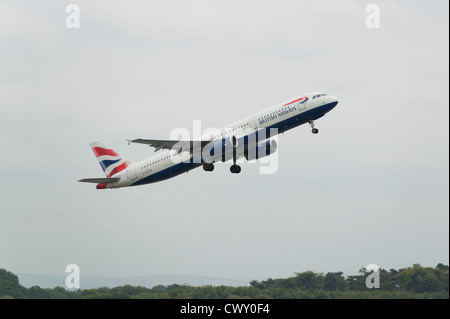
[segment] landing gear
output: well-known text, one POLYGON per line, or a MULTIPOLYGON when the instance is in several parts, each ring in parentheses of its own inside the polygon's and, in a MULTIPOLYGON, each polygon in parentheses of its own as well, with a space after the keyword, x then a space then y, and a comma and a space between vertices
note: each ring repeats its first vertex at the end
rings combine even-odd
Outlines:
POLYGON ((320 131, 318 129, 314 127, 314 122, 315 121, 311 120, 307 123, 309 123, 312 129, 312 133, 315 134, 316 134, 320 131))
POLYGON ((203 169, 206 171, 212 172, 214 169, 214 165, 211 163, 207 163, 203 164, 203 169))
POLYGON ((234 146, 233 151, 233 164, 230 168, 230 172, 236 174, 240 173, 241 171, 241 167, 238 165, 236 165, 237 156, 236 153, 236 149, 234 146))
POLYGON ((230 172, 233 173, 237 174, 241 172, 241 167, 239 165, 233 164, 230 168, 230 172))

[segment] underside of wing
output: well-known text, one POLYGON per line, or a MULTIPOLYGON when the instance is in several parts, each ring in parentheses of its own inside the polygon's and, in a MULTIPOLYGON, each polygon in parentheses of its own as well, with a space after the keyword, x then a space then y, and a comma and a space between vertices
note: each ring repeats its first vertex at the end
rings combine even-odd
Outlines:
POLYGON ((79 180, 78 182, 98 183, 109 183, 117 181, 121 178, 88 178, 79 180))

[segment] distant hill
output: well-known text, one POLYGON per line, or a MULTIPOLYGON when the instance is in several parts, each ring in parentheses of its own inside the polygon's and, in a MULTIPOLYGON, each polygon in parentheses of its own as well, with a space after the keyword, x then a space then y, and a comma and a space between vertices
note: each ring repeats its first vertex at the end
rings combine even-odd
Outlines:
MULTIPOLYGON (((112 277, 89 275, 80 275, 80 289, 94 289, 102 287, 107 287, 111 288, 125 285, 140 286, 150 288, 158 285, 185 284, 192 286, 200 286, 209 285, 218 286, 222 285, 235 287, 242 286, 249 286, 249 282, 254 279, 242 280, 226 278, 188 275, 156 275, 140 276, 118 277, 112 277)), ((27 288, 34 286, 38 286, 42 288, 53 288, 58 286, 65 287, 66 275, 52 275, 30 274, 17 274, 20 284, 27 288)))

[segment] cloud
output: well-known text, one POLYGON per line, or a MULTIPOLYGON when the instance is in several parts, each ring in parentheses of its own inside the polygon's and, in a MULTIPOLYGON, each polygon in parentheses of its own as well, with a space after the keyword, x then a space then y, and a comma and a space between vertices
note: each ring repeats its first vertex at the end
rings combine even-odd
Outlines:
POLYGON ((18 273, 56 273, 70 263, 79 263, 83 273, 121 276, 153 273, 192 274, 234 277, 289 275, 309 268, 318 271, 356 271, 366 261, 395 268, 418 262, 429 264, 448 261, 448 76, 448 28, 442 25, 448 18, 446 11, 417 2, 381 2, 381 30, 370 30, 365 27, 365 5, 351 1, 280 2, 162 1, 80 1, 81 29, 66 29, 64 3, 43 2, 39 5, 26 6, 8 2, 1 4, 0 56, 0 136, 2 191, 0 238, 0 249, 6 267, 18 273), (257 166, 244 163, 241 175, 229 174, 229 164, 218 165, 211 175, 199 169, 164 182, 135 188, 101 192, 76 180, 103 175, 87 143, 101 139, 134 162, 153 155, 153 150, 141 145, 127 146, 125 138, 168 138, 173 127, 192 128, 192 120, 202 119, 202 128, 219 127, 305 92, 318 90, 337 95, 340 101, 338 107, 317 122, 320 134, 312 135, 306 125, 279 136, 279 167, 276 175, 259 175, 257 166), (404 243, 419 250, 398 257, 404 243))

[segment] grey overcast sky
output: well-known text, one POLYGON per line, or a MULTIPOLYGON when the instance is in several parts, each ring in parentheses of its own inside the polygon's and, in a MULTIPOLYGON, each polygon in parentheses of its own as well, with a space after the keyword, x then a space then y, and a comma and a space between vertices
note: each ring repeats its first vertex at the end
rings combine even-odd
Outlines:
POLYGON ((449 1, 212 1, 200 0, 166 1, 14 1, 0 0, 0 267, 18 273, 63 274, 67 264, 78 263, 82 274, 113 276, 162 274, 197 275, 236 278, 277 278, 308 270, 319 272, 342 271, 347 275, 356 273, 360 267, 375 263, 383 268, 401 268, 417 263, 428 266, 449 262, 449 1), (309 126, 302 126, 279 136, 279 166, 275 175, 260 175, 256 164, 243 164, 241 174, 229 174, 229 164, 218 164, 213 174, 199 169, 165 182, 125 189, 97 191, 94 184, 76 183, 79 178, 104 176, 88 144, 100 139, 134 162, 153 155, 153 150, 142 145, 127 145, 125 138, 168 138, 173 128, 182 127, 192 130, 193 120, 202 120, 202 128, 219 127, 308 91, 324 91, 339 98, 339 105, 316 123, 321 133, 312 135, 309 126), (72 2, 80 7, 80 29, 67 29, 65 7, 72 2), (366 5, 376 3, 380 9, 380 29, 366 28, 366 5))

